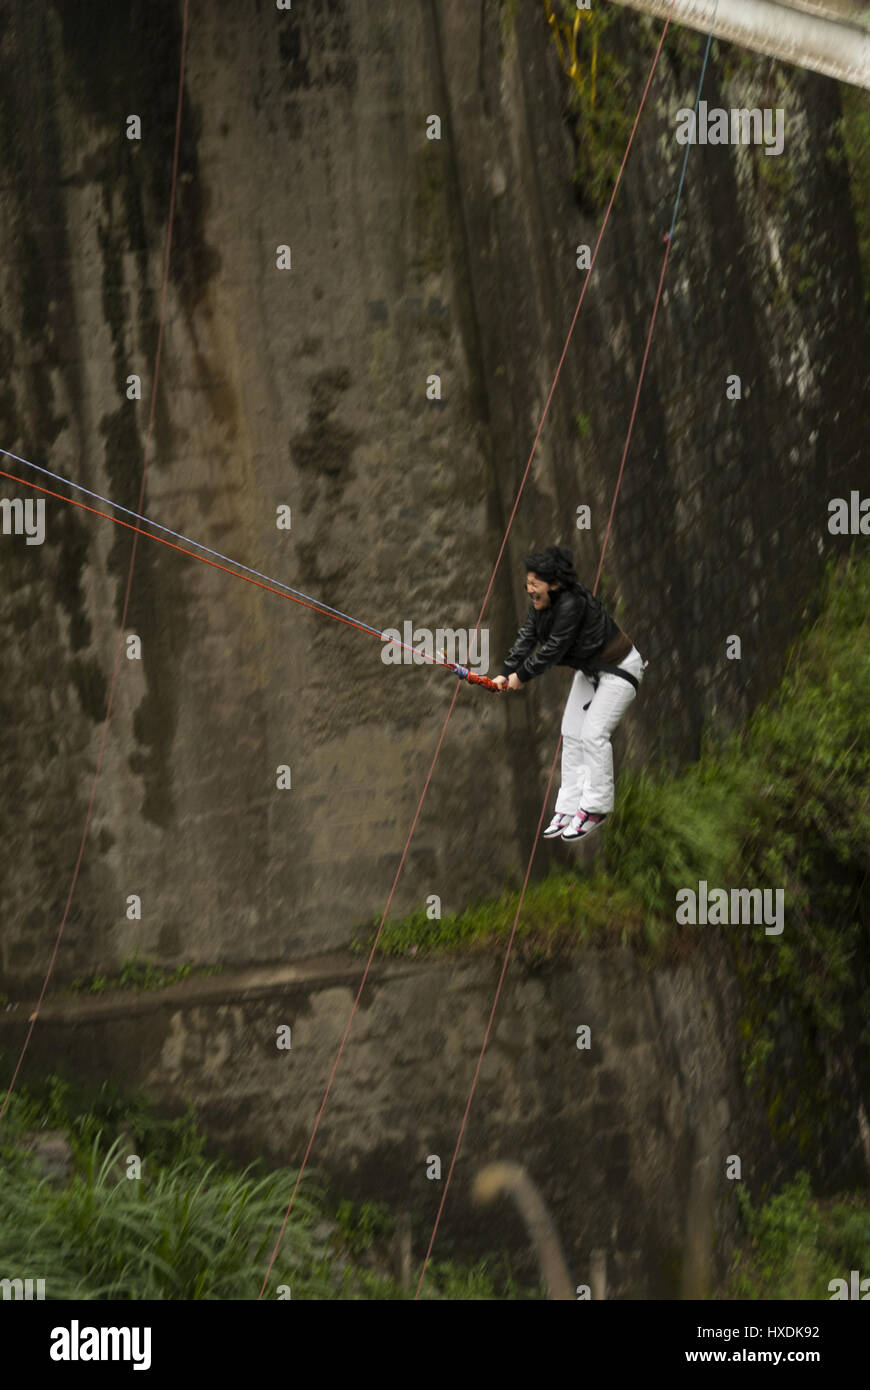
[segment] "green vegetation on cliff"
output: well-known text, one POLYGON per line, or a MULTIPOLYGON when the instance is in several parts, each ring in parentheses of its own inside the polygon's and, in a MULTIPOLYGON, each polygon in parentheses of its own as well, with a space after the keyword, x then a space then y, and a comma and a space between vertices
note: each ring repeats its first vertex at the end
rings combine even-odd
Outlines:
POLYGON ((841 85, 842 116, 842 138, 847 158, 853 207, 855 215, 866 305, 870 313, 870 91, 841 85))
POLYGON ((603 212, 609 200, 632 128, 635 113, 629 64, 623 59, 618 38, 625 21, 619 9, 614 7, 580 10, 569 0, 543 0, 544 14, 560 64, 569 80, 567 103, 575 144, 574 184, 581 203, 590 214, 603 212))
POLYGON ((865 1277, 870 1269, 870 1203, 865 1193, 823 1202, 812 1197, 809 1175, 804 1172, 763 1205, 754 1205, 743 1189, 737 1191, 746 1234, 734 1259, 723 1297, 745 1300, 791 1299, 831 1299, 839 1288, 830 1289, 833 1280, 845 1280, 848 1286, 851 1271, 856 1269, 865 1277))

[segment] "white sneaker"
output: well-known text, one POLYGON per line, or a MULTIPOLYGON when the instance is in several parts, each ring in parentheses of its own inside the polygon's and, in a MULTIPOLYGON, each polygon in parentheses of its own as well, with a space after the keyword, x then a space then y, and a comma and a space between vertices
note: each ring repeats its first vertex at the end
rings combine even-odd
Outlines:
POLYGON ((557 813, 543 832, 543 838, 553 838, 560 837, 572 818, 566 814, 557 813))
POLYGON ((574 841, 584 838, 597 829, 607 817, 607 813, 590 813, 580 810, 571 820, 570 824, 562 833, 561 839, 568 841, 574 841))

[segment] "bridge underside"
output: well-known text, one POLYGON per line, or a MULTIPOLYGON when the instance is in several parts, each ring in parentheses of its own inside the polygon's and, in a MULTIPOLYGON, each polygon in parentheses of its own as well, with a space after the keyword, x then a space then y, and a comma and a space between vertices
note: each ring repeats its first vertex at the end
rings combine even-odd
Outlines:
MULTIPOLYGON (((870 89, 870 29, 861 17, 861 7, 846 0, 818 5, 805 0, 793 0, 788 4, 767 0, 718 0, 715 16, 714 37, 755 51, 761 54, 811 70, 855 86, 870 89)), ((674 0, 672 21, 707 35, 713 21, 715 0, 674 0)), ((668 17, 672 0, 614 0, 618 4, 662 18, 668 17)))

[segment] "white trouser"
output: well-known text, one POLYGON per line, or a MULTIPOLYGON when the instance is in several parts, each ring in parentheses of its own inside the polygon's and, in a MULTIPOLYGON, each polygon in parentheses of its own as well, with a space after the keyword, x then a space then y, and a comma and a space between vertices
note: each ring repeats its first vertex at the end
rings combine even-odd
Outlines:
MULTIPOLYGON (((555 808, 557 814, 575 815, 579 809, 594 813, 610 813, 614 804, 613 754, 610 737, 637 692, 632 684, 620 676, 604 672, 599 675, 598 689, 579 669, 575 674, 562 720, 562 781, 555 808)), ((641 682, 644 674, 642 656, 633 646, 631 652, 618 664, 641 682)))

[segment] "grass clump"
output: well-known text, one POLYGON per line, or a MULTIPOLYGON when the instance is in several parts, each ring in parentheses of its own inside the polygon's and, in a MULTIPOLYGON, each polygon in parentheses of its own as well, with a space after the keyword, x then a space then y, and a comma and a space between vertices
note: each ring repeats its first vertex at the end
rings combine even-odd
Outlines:
POLYGON ((760 1205, 754 1205, 744 1189, 736 1190, 746 1236, 736 1254, 723 1296, 731 1299, 776 1300, 831 1299, 839 1288, 829 1288, 835 1279, 845 1279, 848 1287, 851 1270, 870 1272, 870 1200, 866 1194, 849 1194, 825 1203, 812 1197, 809 1175, 803 1171, 777 1195, 760 1205))
MULTIPOLYGON (((154 1115, 144 1097, 125 1098, 105 1085, 95 1099, 83 1103, 80 1088, 55 1074, 35 1090, 14 1092, 0 1128, 0 1267, 45 1279, 47 1299, 116 1300, 240 1300, 257 1299, 297 1180, 295 1168, 264 1172, 256 1164, 241 1170, 223 1160, 207 1160, 192 1112, 172 1121, 154 1115), (64 1183, 44 1177, 26 1139, 45 1129, 65 1131, 72 1156, 72 1172, 64 1183), (131 1178, 131 1155, 141 1159, 141 1176, 131 1178)), ((395 1222, 384 1203, 333 1201, 324 1180, 310 1173, 298 1189, 263 1298, 412 1300, 416 1290, 401 1288, 392 1275, 389 1242, 395 1222)), ((519 1291, 502 1256, 490 1256, 467 1269, 445 1261, 430 1266, 421 1299, 495 1299, 539 1296, 539 1290, 519 1291)))
MULTIPOLYGON (((582 944, 601 945, 608 941, 624 943, 642 936, 643 915, 635 898, 618 887, 606 873, 595 873, 585 882, 555 869, 544 880, 528 884, 516 935, 517 955, 531 964, 582 944)), ((431 919, 424 908, 384 925, 378 948, 387 955, 468 953, 487 952, 509 935, 516 915, 520 892, 506 889, 498 898, 482 900, 460 912, 444 914, 440 919, 431 919)), ((359 954, 369 951, 380 919, 376 917, 354 940, 353 949, 359 954)))
MULTIPOLYGON (((13 1095, 0 1135, 0 1267, 40 1272, 50 1299, 242 1299, 257 1296, 296 1176, 290 1169, 258 1177, 252 1168, 239 1172, 203 1158, 202 1142, 190 1120, 175 1125, 175 1155, 148 1152, 134 1132, 143 1112, 139 1106, 128 1116, 130 1132, 111 1138, 111 1127, 94 1112, 80 1113, 68 1124, 69 1087, 58 1077, 51 1078, 52 1100, 45 1109, 29 1095, 13 1095), (16 1142, 27 1127, 56 1125, 64 1120, 73 1158, 73 1173, 63 1186, 42 1176, 34 1160, 16 1142), (132 1154, 142 1159, 141 1177, 129 1179, 127 1161, 132 1154)), ((299 1193, 273 1273, 273 1283, 299 1284, 300 1295, 318 1297, 329 1288, 326 1244, 312 1230, 318 1210, 314 1183, 299 1193)))

